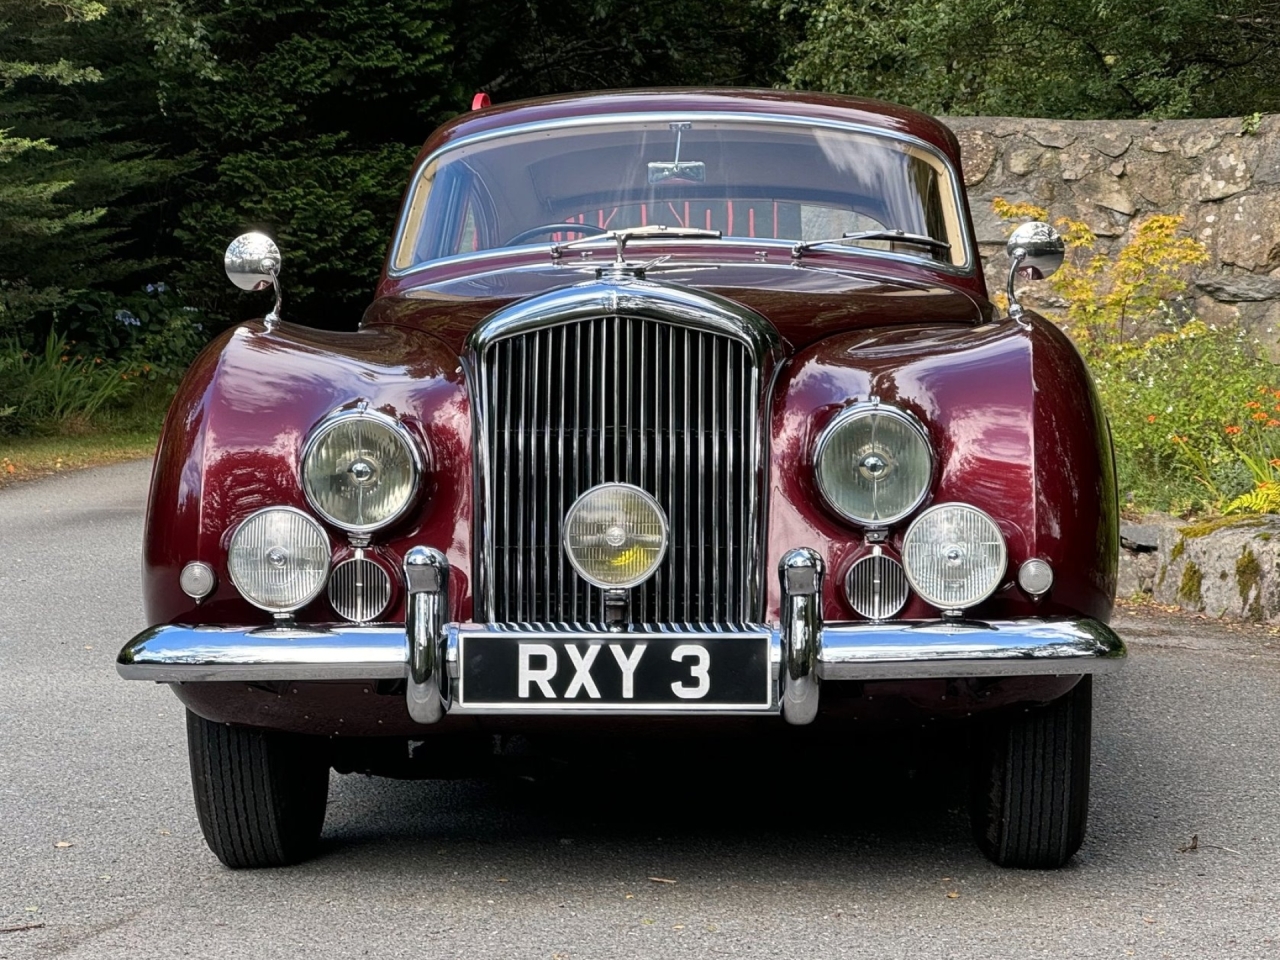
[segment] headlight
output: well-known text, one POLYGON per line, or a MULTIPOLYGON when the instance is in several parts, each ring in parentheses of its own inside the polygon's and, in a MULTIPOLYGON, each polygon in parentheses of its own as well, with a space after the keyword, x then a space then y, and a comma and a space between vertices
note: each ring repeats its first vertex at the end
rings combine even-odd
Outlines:
POLYGON ((659 503, 644 490, 628 484, 608 483, 591 488, 580 496, 570 508, 565 518, 564 543, 568 558, 577 572, 593 585, 606 589, 625 589, 636 586, 654 573, 665 554, 667 543, 667 520, 659 503))
POLYGON ((404 426, 390 417, 366 410, 339 413, 321 422, 307 439, 303 451, 302 478, 305 494, 312 507, 329 522, 351 533, 362 534, 384 527, 399 517, 409 505, 417 487, 421 466, 418 450, 404 426))
POLYGON ((944 611, 961 610, 975 605, 990 596, 998 586, 1006 565, 1006 544, 994 520, 984 512, 968 504, 948 503, 933 506, 921 513, 908 528, 902 543, 902 558, 907 577, 915 591, 930 604, 944 611))
POLYGON ((277 613, 289 613, 301 608, 314 599, 324 586, 330 562, 330 548, 328 537, 316 521, 299 510, 289 507, 270 507, 256 512, 242 522, 231 538, 228 555, 228 569, 232 582, 247 600, 260 608, 277 613))
POLYGON ((815 461, 818 486, 828 503, 844 517, 866 526, 885 526, 905 517, 923 501, 928 491, 933 469, 933 453, 923 428, 914 417, 894 407, 878 403, 857 405, 840 414, 824 429, 817 442, 815 461))

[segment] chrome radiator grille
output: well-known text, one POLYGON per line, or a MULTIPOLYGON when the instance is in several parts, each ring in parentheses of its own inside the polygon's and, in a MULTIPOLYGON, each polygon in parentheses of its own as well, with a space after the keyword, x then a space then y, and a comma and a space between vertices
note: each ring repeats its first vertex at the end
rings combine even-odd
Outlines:
POLYGON ((562 518, 578 495, 601 482, 633 483, 654 495, 669 518, 671 540, 666 556, 654 577, 630 591, 626 620, 633 625, 741 625, 760 619, 758 579, 761 370, 750 345, 728 334, 639 317, 595 316, 517 333, 488 343, 473 360, 479 395, 483 547, 477 613, 486 608, 491 623, 584 625, 605 623, 604 593, 577 576, 562 550, 562 518))

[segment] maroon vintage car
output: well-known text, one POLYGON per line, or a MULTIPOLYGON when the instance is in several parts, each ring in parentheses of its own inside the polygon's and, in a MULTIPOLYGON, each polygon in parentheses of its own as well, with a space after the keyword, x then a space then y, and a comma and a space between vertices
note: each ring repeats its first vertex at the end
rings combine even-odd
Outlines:
POLYGON ((1013 276, 1048 274, 1062 261, 1062 243, 1045 224, 1026 224, 1011 238, 1010 311, 1004 316, 988 299, 953 135, 937 121, 900 107, 851 98, 769 91, 624 91, 481 108, 444 126, 428 140, 414 169, 374 301, 354 333, 317 332, 280 309, 278 249, 262 234, 242 236, 228 251, 228 274, 244 289, 276 288, 276 308, 263 320, 232 328, 197 359, 172 405, 154 469, 145 542, 146 629, 119 653, 121 676, 168 683, 187 708, 192 778, 201 825, 211 849, 229 866, 288 864, 309 855, 321 833, 330 768, 427 776, 507 735, 667 731, 843 733, 851 719, 906 705, 926 716, 973 717, 973 827, 982 849, 1001 865, 1060 866, 1083 841, 1089 778, 1092 675, 1122 662, 1124 645, 1107 626, 1116 583, 1117 507, 1108 428, 1083 362, 1058 328, 1016 304, 1013 276))

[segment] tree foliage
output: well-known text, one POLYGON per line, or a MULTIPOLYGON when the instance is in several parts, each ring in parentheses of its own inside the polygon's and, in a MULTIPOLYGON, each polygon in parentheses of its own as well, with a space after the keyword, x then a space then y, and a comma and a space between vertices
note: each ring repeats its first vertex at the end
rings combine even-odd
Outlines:
POLYGON ((1280 110, 1280 72, 1274 67, 1280 42, 1280 0, 1171 0, 1157 5, 1141 0, 1057 0, 1053 3, 1007 0, 763 0, 804 35, 793 49, 787 78, 795 86, 879 97, 942 114, 1089 118, 1230 116, 1280 110))
MULTIPOLYGON (((45 136, 15 134, 11 127, 0 126, 0 247, 0 334, 17 329, 34 310, 57 303, 62 293, 59 286, 36 281, 15 260, 13 255, 44 239, 94 223, 104 212, 98 209, 74 209, 57 201, 73 181, 54 175, 47 156, 56 149, 45 136)), ((0 125, 8 118, 15 84, 32 78, 62 86, 99 80, 100 74, 91 67, 79 66, 59 55, 45 42, 59 24, 97 19, 106 11, 100 4, 76 0, 63 6, 28 0, 0 0, 0 125)))
POLYGON ((351 326, 370 295, 411 160, 425 135, 462 98, 449 73, 450 44, 446 0, 294 0, 266 5, 250 0, 202 0, 186 7, 188 31, 199 33, 202 56, 195 71, 170 58, 165 74, 165 107, 185 133, 185 144, 199 165, 177 219, 177 236, 184 263, 176 278, 192 297, 225 313, 261 313, 262 303, 232 296, 219 265, 228 240, 247 229, 261 229, 276 238, 283 248, 291 312, 320 323, 351 326))

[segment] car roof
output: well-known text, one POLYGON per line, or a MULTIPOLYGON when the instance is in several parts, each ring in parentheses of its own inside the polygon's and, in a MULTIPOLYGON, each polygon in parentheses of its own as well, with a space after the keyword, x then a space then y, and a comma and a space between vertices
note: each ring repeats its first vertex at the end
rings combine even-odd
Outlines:
POLYGON ((568 94, 516 101, 462 114, 438 128, 425 143, 414 166, 449 143, 481 133, 532 123, 551 122, 577 117, 646 112, 713 112, 784 115, 804 119, 839 121, 916 137, 938 148, 956 167, 960 167, 959 146, 953 133, 941 122, 912 108, 866 98, 801 91, 718 87, 714 88, 651 88, 568 94))

